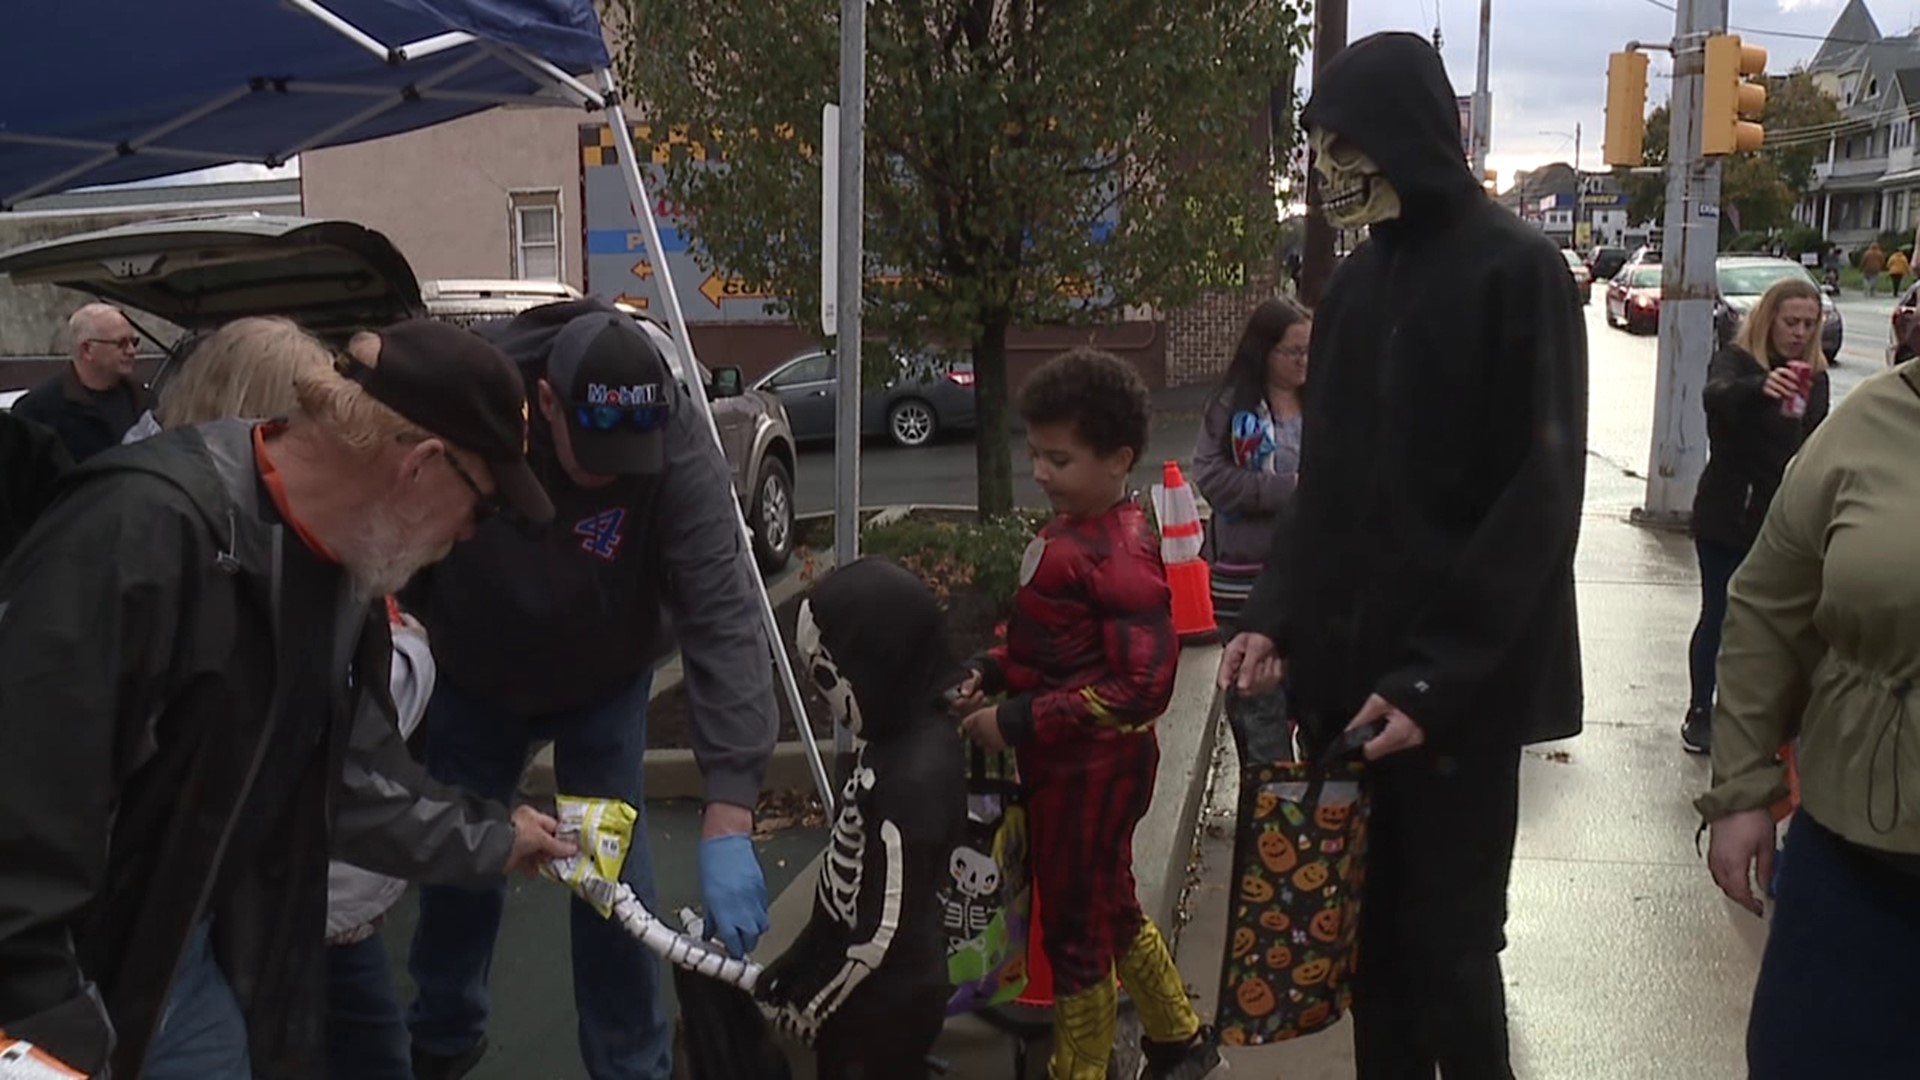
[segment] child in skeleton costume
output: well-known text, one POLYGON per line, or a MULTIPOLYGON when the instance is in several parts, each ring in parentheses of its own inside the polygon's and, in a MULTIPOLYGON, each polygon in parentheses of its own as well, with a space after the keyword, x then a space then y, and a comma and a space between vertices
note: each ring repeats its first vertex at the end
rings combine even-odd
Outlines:
POLYGON ((795 640, 806 669, 840 721, 864 742, 845 790, 818 885, 812 918, 791 948, 766 969, 755 989, 762 1001, 779 1009, 777 1020, 791 1034, 814 1041, 821 1080, 908 1080, 926 1075, 926 1057, 942 1026, 949 995, 940 886, 948 876, 950 854, 963 835, 966 809, 962 747, 942 697, 966 673, 953 661, 940 610, 922 581, 890 560, 867 557, 824 578, 800 611, 795 640))
POLYGON ((1201 1028, 1163 937, 1139 906, 1132 866, 1132 836, 1151 801, 1159 753, 1153 726, 1170 702, 1179 648, 1157 536, 1126 485, 1146 441, 1151 414, 1146 389, 1133 367, 1106 353, 1077 349, 1050 361, 1029 378, 1019 394, 1037 480, 1059 515, 1043 527, 1026 553, 1006 643, 976 660, 977 670, 960 689, 964 731, 988 750, 1015 747, 1028 816, 1033 876, 1056 993, 1052 1080, 1105 1080, 1116 1026, 1116 969, 1128 989, 1144 1027, 1149 1074, 1155 1080, 1199 1080, 1222 1066, 1212 1033, 1201 1028), (997 707, 984 704, 991 694, 1008 695, 997 707))

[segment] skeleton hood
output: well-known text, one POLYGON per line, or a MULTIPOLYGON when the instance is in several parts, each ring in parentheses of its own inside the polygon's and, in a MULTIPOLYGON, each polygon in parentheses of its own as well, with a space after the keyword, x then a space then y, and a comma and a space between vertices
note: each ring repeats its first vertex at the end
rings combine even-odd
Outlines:
POLYGON ((1366 36, 1345 49, 1316 75, 1316 87, 1301 116, 1304 127, 1327 129, 1355 145, 1377 164, 1401 198, 1405 219, 1446 212, 1446 205, 1465 195, 1479 193, 1480 186, 1464 156, 1456 96, 1438 52, 1425 39, 1409 33, 1391 32, 1366 36))
POLYGON ((807 671, 830 701, 841 695, 834 709, 853 712, 857 734, 868 742, 881 742, 934 713, 945 716, 941 695, 967 674, 954 659, 945 626, 945 617, 930 590, 919 578, 890 559, 869 556, 832 571, 810 592, 795 636, 807 671), (845 701, 846 690, 827 686, 828 681, 851 684, 852 701, 845 701))

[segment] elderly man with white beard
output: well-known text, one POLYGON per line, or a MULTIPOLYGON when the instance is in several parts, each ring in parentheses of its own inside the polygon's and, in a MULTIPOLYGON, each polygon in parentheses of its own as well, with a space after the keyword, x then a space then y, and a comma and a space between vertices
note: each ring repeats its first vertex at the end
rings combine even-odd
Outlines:
POLYGON ((553 508, 524 461, 525 394, 509 360, 470 332, 413 320, 363 342, 334 369, 316 366, 295 377, 300 408, 289 420, 223 421, 176 430, 101 455, 80 468, 0 569, 0 754, 11 774, 0 790, 0 1048, 25 1044, 87 1076, 228 1078, 321 1076, 326 879, 330 850, 374 870, 400 874, 526 869, 572 848, 553 837, 554 821, 522 808, 510 829, 425 825, 426 801, 396 800, 354 816, 348 755, 393 708, 384 698, 390 650, 379 599, 448 551, 502 502, 532 521, 550 517, 553 508))

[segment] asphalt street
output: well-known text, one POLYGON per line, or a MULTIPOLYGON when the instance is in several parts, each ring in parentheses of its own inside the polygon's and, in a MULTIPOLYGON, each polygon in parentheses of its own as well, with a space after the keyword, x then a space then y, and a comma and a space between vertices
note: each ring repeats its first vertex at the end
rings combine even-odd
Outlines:
MULTIPOLYGON (((971 435, 956 433, 925 449, 902 449, 875 438, 862 447, 861 505, 920 504, 970 505, 976 502, 975 445, 971 435)), ((1839 362, 1830 372, 1835 404, 1864 377, 1883 368, 1892 299, 1848 297, 1839 301, 1846 329, 1839 362)), ((1154 423, 1148 451, 1134 477, 1142 487, 1158 481, 1160 463, 1170 457, 1190 464, 1205 386, 1173 388, 1156 394, 1154 423)), ((1636 367, 1655 362, 1658 338, 1607 328, 1603 315, 1603 295, 1597 290, 1587 312, 1590 360, 1599 379, 1608 365, 1636 367)), ((830 511, 834 500, 834 450, 830 444, 802 449, 796 476, 796 506, 802 514, 830 511)), ((1010 441, 1014 472, 1014 499, 1021 506, 1045 506, 1045 501, 1027 473, 1025 437, 1017 432, 1010 441)), ((1619 464, 1644 474, 1649 446, 1598 445, 1594 449, 1611 459, 1626 451, 1619 464)), ((1642 430, 1651 422, 1645 417, 1622 417, 1642 430)), ((1605 424, 1608 418, 1595 416, 1596 423, 1605 424)))

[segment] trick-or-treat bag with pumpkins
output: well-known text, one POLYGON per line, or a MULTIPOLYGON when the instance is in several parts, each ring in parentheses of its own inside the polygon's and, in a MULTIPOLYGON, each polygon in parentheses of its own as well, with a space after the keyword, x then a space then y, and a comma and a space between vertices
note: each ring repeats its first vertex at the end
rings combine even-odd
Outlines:
MULTIPOLYGON (((1227 942, 1215 1025, 1224 1044, 1260 1045, 1313 1033, 1334 1024, 1350 1006, 1366 836, 1367 802, 1360 783, 1361 763, 1348 759, 1348 747, 1339 746, 1316 762, 1242 761, 1227 942)), ((1235 700, 1228 698, 1228 722, 1235 723, 1235 700)))
POLYGON ((1013 1000, 1026 986, 1027 927, 1031 903, 1025 820, 1012 752, 993 753, 970 746, 967 773, 968 813, 965 836, 949 857, 950 878, 943 882, 939 894, 944 913, 949 979, 955 989, 947 1010, 953 1016, 1013 1000))

